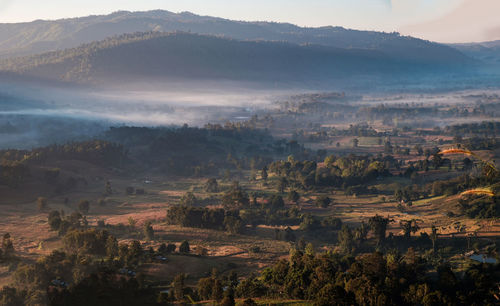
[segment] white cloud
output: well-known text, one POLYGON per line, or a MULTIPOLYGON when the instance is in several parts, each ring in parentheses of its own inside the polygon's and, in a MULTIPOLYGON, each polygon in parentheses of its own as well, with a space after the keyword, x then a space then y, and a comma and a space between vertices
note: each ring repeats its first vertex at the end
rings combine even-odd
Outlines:
POLYGON ((496 0, 465 0, 448 13, 426 22, 412 22, 414 23, 400 27, 400 31, 405 34, 415 36, 446 43, 459 42, 468 42, 500 39, 500 33, 490 30, 500 26, 500 19, 497 14, 500 10, 500 1, 496 0))

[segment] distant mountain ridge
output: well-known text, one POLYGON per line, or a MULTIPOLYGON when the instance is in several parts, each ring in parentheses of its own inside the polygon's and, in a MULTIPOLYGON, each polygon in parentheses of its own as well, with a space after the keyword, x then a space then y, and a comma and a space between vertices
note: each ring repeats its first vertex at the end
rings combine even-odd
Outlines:
POLYGON ((463 61, 435 63, 431 61, 422 62, 387 54, 379 50, 335 48, 321 45, 299 45, 286 42, 252 41, 243 41, 221 37, 179 32, 171 33, 150 32, 144 33, 126 34, 83 45, 79 47, 32 56, 4 60, 0 62, 0 70, 38 78, 82 83, 131 81, 150 78, 159 79, 168 78, 220 79, 254 81, 293 81, 326 80, 344 77, 405 74, 409 75, 423 72, 456 69, 463 61))
POLYGON ((492 41, 476 43, 449 44, 450 46, 458 50, 464 54, 470 57, 481 61, 488 64, 500 65, 500 40, 492 41))
POLYGON ((161 10, 142 12, 133 12, 121 11, 106 15, 48 21, 39 20, 27 23, 0 24, 0 58, 17 57, 76 47, 83 44, 101 40, 112 36, 130 33, 155 31, 156 32, 166 32, 181 31, 202 34, 222 36, 240 40, 251 40, 284 41, 297 44, 313 44, 346 49, 354 48, 381 51, 390 56, 424 62, 453 62, 466 60, 466 56, 451 47, 414 38, 400 36, 396 33, 386 33, 367 31, 348 30, 341 27, 335 27, 305 28, 286 23, 234 21, 215 17, 201 16, 186 12, 179 14, 161 10))

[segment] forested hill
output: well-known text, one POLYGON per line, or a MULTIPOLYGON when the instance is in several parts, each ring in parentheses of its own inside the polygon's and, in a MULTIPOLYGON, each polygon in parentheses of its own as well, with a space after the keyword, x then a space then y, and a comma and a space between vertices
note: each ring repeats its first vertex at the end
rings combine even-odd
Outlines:
POLYGON ((463 66, 467 62, 458 60, 439 64, 389 55, 379 50, 355 49, 344 49, 315 45, 300 45, 283 42, 255 41, 242 41, 219 37, 177 32, 173 33, 150 32, 123 35, 69 49, 34 56, 5 60, 0 63, 0 70, 13 72, 26 76, 77 82, 94 82, 132 80, 148 78, 199 78, 268 81, 277 81, 326 80, 349 76, 373 76, 401 74, 410 75, 420 72, 439 71, 463 66))
POLYGON ((129 33, 154 31, 161 32, 181 31, 202 34, 223 36, 240 40, 252 40, 283 41, 299 44, 316 44, 339 48, 357 48, 381 51, 390 56, 428 62, 456 62, 466 58, 462 53, 450 47, 410 37, 403 37, 396 33, 386 33, 370 31, 359 31, 336 27, 305 28, 285 23, 263 22, 250 22, 234 21, 215 17, 201 16, 186 12, 178 14, 166 11, 157 10, 146 12, 133 12, 121 11, 109 15, 46 21, 40 20, 26 23, 0 24, 0 57, 23 56, 76 47, 82 44, 100 40, 113 36, 129 33))

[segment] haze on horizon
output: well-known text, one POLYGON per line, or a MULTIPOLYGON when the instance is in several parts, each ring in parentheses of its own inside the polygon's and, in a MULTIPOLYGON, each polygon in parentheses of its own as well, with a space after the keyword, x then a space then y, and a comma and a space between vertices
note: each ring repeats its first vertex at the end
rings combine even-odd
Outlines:
POLYGON ((71 1, 55 0, 41 2, 33 0, 2 0, 0 4, 0 23, 25 22, 40 19, 56 19, 105 14, 120 10, 140 11, 160 9, 176 12, 189 11, 196 14, 213 16, 236 20, 289 22, 297 25, 314 27, 331 25, 363 30, 371 30, 391 32, 397 31, 402 34, 445 43, 479 42, 500 39, 500 22, 496 15, 500 8, 500 1, 492 0, 339 0, 332 1, 322 0, 276 0, 272 1, 256 0, 252 1, 236 0, 187 0, 183 1, 147 0, 142 1, 122 0, 112 0, 104 2, 95 0, 84 1, 80 0, 71 1))

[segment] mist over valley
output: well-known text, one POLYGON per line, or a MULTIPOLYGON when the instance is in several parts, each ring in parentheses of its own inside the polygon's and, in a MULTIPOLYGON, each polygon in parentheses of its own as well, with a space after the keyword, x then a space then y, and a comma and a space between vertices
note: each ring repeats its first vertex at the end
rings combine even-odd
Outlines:
MULTIPOLYGON (((445 44, 389 32, 348 29, 340 26, 306 27, 288 23, 243 21, 160 10, 135 12, 122 10, 106 15, 0 24, 0 284, 0 305, 244 305, 497 305, 500 299, 500 165, 500 51, 497 41, 445 44)), ((422 11, 421 2, 371 1, 371 6, 356 8, 357 17, 373 24, 377 4, 383 7, 388 24, 422 11)), ((127 6, 127 1, 85 2, 90 7, 127 6)), ((0 4, 0 18, 19 6, 12 1, 0 4)), ((425 2, 437 17, 444 2, 425 2)), ((353 14, 353 8, 339 0, 334 4, 353 14)), ((312 8, 314 0, 309 0, 302 8, 312 8)), ((264 4, 255 0, 255 7, 263 10, 264 4)), ((63 5, 52 13, 65 13, 63 5)))

